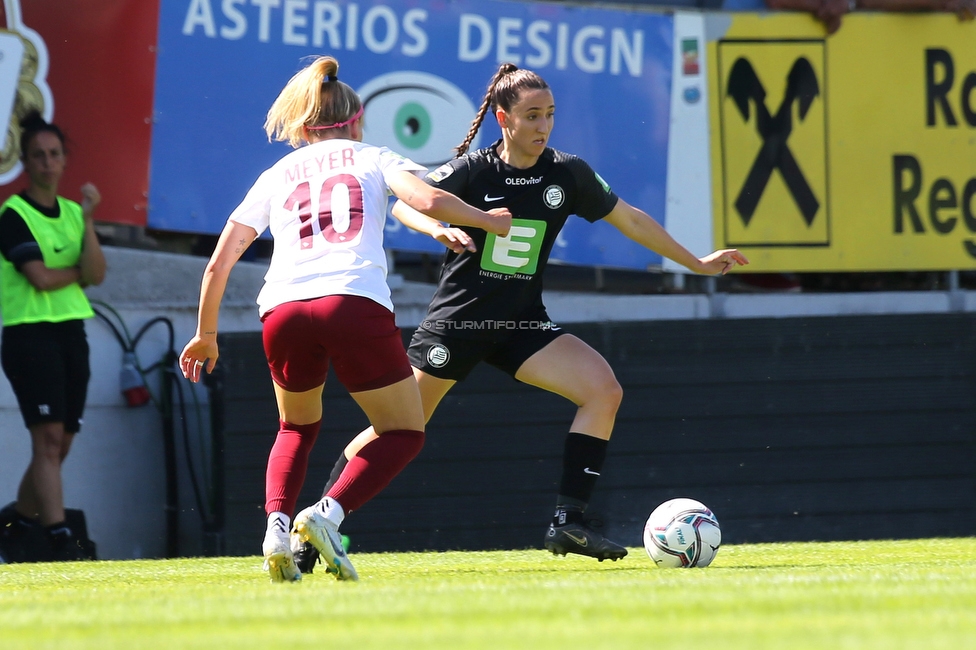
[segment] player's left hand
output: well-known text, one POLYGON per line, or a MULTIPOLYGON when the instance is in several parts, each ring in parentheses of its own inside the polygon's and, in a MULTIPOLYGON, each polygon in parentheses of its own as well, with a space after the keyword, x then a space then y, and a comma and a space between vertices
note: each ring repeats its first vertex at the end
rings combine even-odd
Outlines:
POLYGON ((101 195, 97 188, 94 184, 89 182, 85 184, 81 187, 82 200, 81 204, 84 216, 90 218, 94 209, 101 201, 101 195))
POLYGON ((433 238, 444 245, 455 253, 459 254, 465 251, 476 252, 477 249, 471 237, 463 229, 452 227, 443 227, 431 233, 433 238))
POLYGON ((745 265, 749 264, 749 260, 740 252, 736 249, 725 249, 716 251, 709 255, 699 259, 702 265, 701 273, 711 275, 720 274, 724 275, 737 265, 745 265))
POLYGON ((490 224, 484 228, 487 232, 504 237, 508 235, 510 231, 513 217, 510 211, 507 207, 501 207, 499 208, 492 208, 486 212, 492 217, 490 224))
POLYGON ((219 354, 215 336, 203 337, 196 335, 185 346, 179 358, 179 363, 183 376, 190 381, 199 382, 204 371, 211 373, 215 366, 219 354))

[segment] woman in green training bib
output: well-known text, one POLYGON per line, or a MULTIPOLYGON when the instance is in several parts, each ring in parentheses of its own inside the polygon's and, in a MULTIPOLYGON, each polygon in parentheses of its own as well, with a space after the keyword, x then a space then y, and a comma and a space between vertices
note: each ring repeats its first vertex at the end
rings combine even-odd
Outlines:
POLYGON ((89 352, 83 320, 95 315, 82 287, 102 283, 107 265, 93 226, 93 211, 100 201, 98 189, 90 183, 81 188, 82 204, 58 196, 58 186, 66 165, 65 138, 60 128, 33 111, 21 120, 20 151, 29 186, 8 199, 0 207, 0 305, 3 321, 0 361, 15 394, 32 442, 32 456, 17 493, 14 521, 4 531, 7 554, 15 554, 16 538, 34 525, 42 526, 50 543, 46 553, 26 559, 74 560, 83 558, 85 553, 65 521, 61 468, 81 425, 90 374, 89 352))

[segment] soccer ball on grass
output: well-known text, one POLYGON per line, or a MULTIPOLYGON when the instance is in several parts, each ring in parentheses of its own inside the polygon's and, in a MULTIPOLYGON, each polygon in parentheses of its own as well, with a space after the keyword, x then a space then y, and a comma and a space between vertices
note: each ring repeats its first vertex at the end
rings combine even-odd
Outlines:
POLYGON ((660 567, 676 568, 705 567, 713 561, 721 543, 721 530, 715 515, 701 502, 688 498, 675 498, 660 504, 650 515, 645 525, 643 535, 644 546, 650 558, 660 567))

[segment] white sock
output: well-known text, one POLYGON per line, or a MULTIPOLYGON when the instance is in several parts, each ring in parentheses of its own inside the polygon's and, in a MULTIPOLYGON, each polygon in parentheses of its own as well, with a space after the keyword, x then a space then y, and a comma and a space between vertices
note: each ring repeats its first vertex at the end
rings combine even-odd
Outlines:
POLYGON ((329 497, 325 497, 319 502, 322 514, 332 523, 338 528, 344 519, 345 515, 343 508, 341 506, 336 500, 329 497))
POLYGON ((289 516, 279 511, 274 511, 268 515, 267 528, 269 530, 273 529, 278 521, 280 521, 284 532, 287 533, 291 530, 291 520, 289 516))

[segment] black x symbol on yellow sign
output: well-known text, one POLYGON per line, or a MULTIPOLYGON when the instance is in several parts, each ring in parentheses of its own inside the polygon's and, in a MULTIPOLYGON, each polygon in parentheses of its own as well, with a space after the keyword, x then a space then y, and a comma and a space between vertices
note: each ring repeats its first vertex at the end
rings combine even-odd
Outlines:
POLYGON ((728 78, 727 93, 734 101, 744 121, 750 119, 750 105, 755 103, 757 131, 762 140, 762 145, 739 192, 735 206, 744 224, 748 225, 774 170, 779 169, 785 183, 808 226, 813 222, 820 205, 789 147, 788 140, 793 129, 793 105, 798 102, 798 114, 801 121, 806 117, 812 103, 821 93, 814 68, 805 57, 797 58, 787 77, 787 88, 775 115, 771 114, 766 105, 766 90, 748 59, 741 57, 734 62, 728 78))

